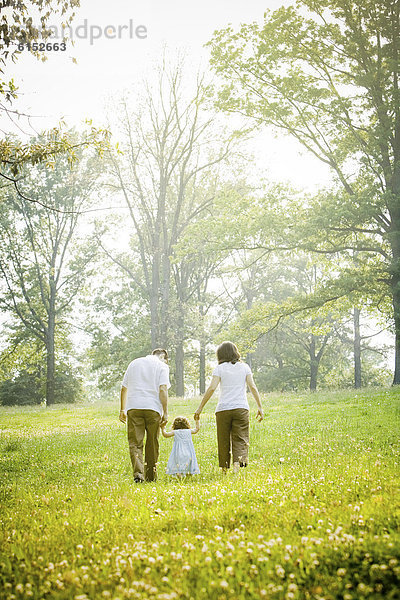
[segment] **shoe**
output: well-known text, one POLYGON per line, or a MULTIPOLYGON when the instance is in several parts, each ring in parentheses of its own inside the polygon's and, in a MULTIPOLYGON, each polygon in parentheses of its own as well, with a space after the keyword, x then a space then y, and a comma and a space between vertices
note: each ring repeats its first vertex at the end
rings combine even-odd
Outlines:
POLYGON ((145 480, 139 477, 134 477, 134 482, 137 483, 143 483, 144 481, 145 480))

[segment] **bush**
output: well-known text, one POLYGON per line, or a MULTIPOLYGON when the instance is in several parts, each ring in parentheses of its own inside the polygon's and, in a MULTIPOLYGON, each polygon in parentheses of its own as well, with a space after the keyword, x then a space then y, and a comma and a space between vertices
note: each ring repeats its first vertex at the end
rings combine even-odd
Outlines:
POLYGON ((0 383, 0 404, 4 406, 18 405, 39 404, 44 400, 43 393, 41 388, 40 381, 35 374, 23 371, 17 376, 12 379, 8 379, 0 383))
MULTIPOLYGON (((46 384, 45 379, 37 373, 24 370, 17 375, 10 379, 5 380, 0 383, 0 405, 6 406, 19 405, 36 405, 41 404, 45 399, 45 388, 46 384)), ((71 373, 68 366, 64 365, 58 365, 55 377, 55 403, 73 403, 80 399, 82 388, 81 381, 71 373)))

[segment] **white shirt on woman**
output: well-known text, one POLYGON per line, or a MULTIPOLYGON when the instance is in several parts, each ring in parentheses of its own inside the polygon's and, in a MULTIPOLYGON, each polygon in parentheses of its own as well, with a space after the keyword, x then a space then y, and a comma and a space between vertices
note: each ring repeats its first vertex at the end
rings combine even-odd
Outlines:
POLYGON ((148 355, 148 356, 137 358, 130 363, 126 371, 123 379, 122 386, 127 388, 127 395, 126 412, 131 409, 148 409, 156 411, 162 416, 163 410, 159 395, 160 385, 166 385, 170 388, 169 375, 169 367, 155 355, 148 355))
POLYGON ((249 405, 247 400, 246 387, 246 379, 247 375, 251 374, 251 370, 248 364, 239 361, 234 364, 230 362, 225 362, 218 365, 214 370, 213 375, 220 378, 220 397, 215 412, 239 408, 243 408, 249 410, 249 405))

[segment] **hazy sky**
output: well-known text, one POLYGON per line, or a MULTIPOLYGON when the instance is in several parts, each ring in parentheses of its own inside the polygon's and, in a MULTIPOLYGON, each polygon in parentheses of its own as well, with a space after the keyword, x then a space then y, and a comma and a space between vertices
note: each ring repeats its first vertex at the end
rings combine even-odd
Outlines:
MULTIPOLYGON (((32 122, 38 131, 54 125, 63 117, 69 125, 78 125, 86 118, 92 118, 95 124, 104 122, 104 108, 106 101, 123 89, 138 89, 143 78, 153 78, 152 69, 159 60, 165 45, 171 55, 183 49, 189 57, 188 61, 196 72, 200 63, 207 68, 208 52, 203 46, 211 37, 214 30, 224 27, 230 23, 236 28, 241 22, 262 21, 265 9, 274 9, 284 4, 283 0, 203 0, 199 2, 176 0, 148 0, 141 2, 134 0, 114 0, 107 2, 96 0, 81 0, 81 6, 73 23, 74 46, 68 45, 66 52, 47 52, 48 60, 43 63, 35 60, 26 49, 16 64, 12 66, 12 74, 22 93, 18 108, 35 116, 32 122), (139 26, 146 26, 148 36, 143 40, 129 34, 139 26), (90 28, 95 34, 101 38, 90 41, 90 28), (106 38, 103 31, 108 27, 109 36, 116 35, 114 39, 106 38), (86 28, 88 35, 86 39, 79 39, 84 33, 86 28), (129 26, 121 31, 117 37, 118 27, 129 26)), ((275 140, 269 131, 259 137, 253 146, 259 164, 267 177, 292 181, 296 185, 312 189, 317 185, 324 184, 328 178, 328 170, 318 161, 304 152, 289 138, 275 140)), ((60 29, 60 22, 54 18, 51 23, 60 29)))

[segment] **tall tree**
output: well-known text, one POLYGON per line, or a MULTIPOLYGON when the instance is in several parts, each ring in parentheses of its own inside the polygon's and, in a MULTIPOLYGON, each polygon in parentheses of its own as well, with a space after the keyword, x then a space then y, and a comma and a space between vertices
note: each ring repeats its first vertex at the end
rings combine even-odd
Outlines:
POLYGON ((239 297, 242 301, 238 303, 237 317, 230 330, 233 336, 240 341, 243 348, 255 350, 256 346, 255 341, 270 333, 267 337, 271 346, 268 354, 274 357, 281 369, 284 363, 283 357, 292 354, 291 363, 296 365, 296 369, 302 372, 302 378, 306 374, 311 392, 316 390, 319 370, 324 355, 328 349, 334 333, 334 324, 339 322, 341 315, 336 311, 335 319, 325 310, 309 311, 305 310, 290 314, 273 325, 268 333, 263 328, 253 333, 254 325, 245 327, 242 323, 257 319, 262 306, 271 311, 273 306, 278 308, 286 303, 290 306, 293 298, 305 297, 315 292, 323 276, 323 270, 301 253, 275 257, 264 257, 259 253, 250 260, 247 258, 248 265, 243 264, 240 272, 233 271, 233 275, 239 280, 242 291, 239 297), (282 345, 298 349, 294 352, 285 350, 282 345), (275 333, 275 329, 279 330, 279 343, 275 333), (273 352, 272 347, 277 348, 273 352))
POLYGON ((55 161, 53 170, 47 169, 41 164, 24 175, 24 195, 30 195, 34 190, 43 203, 37 207, 17 194, 9 193, 3 198, 0 222, 0 271, 3 279, 0 306, 18 320, 46 347, 46 400, 49 405, 55 401, 55 386, 56 330, 62 323, 63 315, 72 307, 74 299, 85 282, 87 271, 91 268, 96 249, 88 237, 79 251, 74 247, 80 213, 90 202, 98 174, 96 161, 81 157, 81 163, 71 170, 67 157, 59 156, 55 161))
MULTIPOLYGON (((135 112, 124 99, 120 106, 122 137, 119 147, 123 154, 110 154, 110 161, 114 190, 121 193, 128 208, 133 236, 131 256, 116 256, 105 249, 131 278, 132 283, 148 297, 150 317, 152 346, 167 346, 170 332, 175 340, 176 394, 184 395, 183 369, 183 346, 185 339, 185 316, 186 304, 194 295, 199 283, 199 273, 193 274, 193 267, 203 268, 204 264, 183 258, 172 263, 174 248, 190 224, 209 209, 215 195, 218 166, 229 158, 236 135, 225 135, 217 125, 215 115, 206 112, 209 90, 203 75, 197 78, 193 92, 189 95, 183 88, 183 65, 172 68, 163 65, 158 74, 158 80, 153 88, 148 87, 135 112), (132 263, 140 263, 141 276, 132 268, 132 263)), ((202 272, 207 276, 208 266, 202 272)))
MULTIPOLYGON (((31 129, 30 116, 14 107, 20 91, 13 78, 8 81, 7 69, 17 61, 22 51, 19 44, 25 44, 48 38, 52 31, 51 18, 59 17, 65 27, 69 25, 74 17, 75 11, 80 5, 80 0, 0 0, 0 115, 7 115, 9 122, 14 124, 14 128, 20 128, 21 118, 25 119, 29 129, 31 129)), ((88 146, 96 147, 100 154, 108 144, 108 132, 92 126, 78 142, 74 135, 70 136, 60 125, 41 135, 40 139, 31 140, 27 143, 8 135, 4 129, 0 130, 4 135, 0 141, 0 180, 2 184, 11 186, 22 198, 39 206, 43 201, 31 189, 31 196, 24 195, 21 183, 22 172, 26 166, 42 163, 52 167, 55 155, 67 153, 71 162, 76 158, 79 147, 88 146)), ((46 60, 46 51, 30 51, 37 59, 46 60)))
POLYGON ((86 313, 86 322, 85 329, 91 334, 91 343, 88 352, 92 369, 96 373, 98 387, 104 391, 114 391, 116 386, 121 380, 121 375, 125 370, 130 361, 151 351, 150 328, 150 320, 147 300, 138 288, 132 286, 130 276, 121 272, 117 265, 102 254, 97 257, 97 270, 96 277, 91 286, 85 303, 86 313))
POLYGON ((261 124, 266 124, 291 135, 316 157, 331 168, 343 190, 342 194, 332 195, 319 213, 320 227, 324 232, 323 245, 330 236, 335 243, 332 252, 342 247, 382 255, 385 273, 382 277, 382 261, 378 268, 379 276, 375 279, 385 279, 392 299, 396 351, 394 383, 400 384, 400 116, 399 75, 400 3, 396 0, 320 0, 299 0, 296 5, 266 13, 263 25, 255 23, 242 26, 238 33, 231 28, 217 32, 211 42, 211 64, 225 81, 219 94, 218 106, 227 111, 241 113, 261 124))

